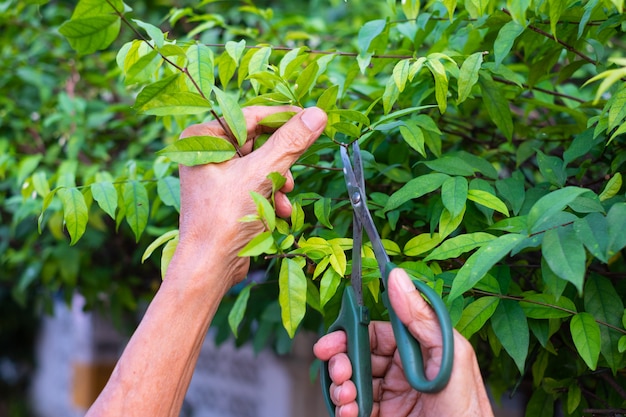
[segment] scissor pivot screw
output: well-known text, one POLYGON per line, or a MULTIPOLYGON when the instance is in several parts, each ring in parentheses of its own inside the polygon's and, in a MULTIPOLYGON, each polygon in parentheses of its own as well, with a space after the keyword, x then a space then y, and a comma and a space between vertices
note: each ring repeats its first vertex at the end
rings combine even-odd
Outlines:
POLYGON ((361 202, 361 196, 359 192, 357 191, 356 191, 352 194, 351 199, 351 200, 353 204, 357 204, 361 202))

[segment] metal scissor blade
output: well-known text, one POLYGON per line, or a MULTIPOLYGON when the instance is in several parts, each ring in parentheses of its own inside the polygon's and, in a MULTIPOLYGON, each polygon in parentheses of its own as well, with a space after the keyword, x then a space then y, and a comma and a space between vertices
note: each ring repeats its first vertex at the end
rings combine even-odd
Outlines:
MULTIPOLYGON (((385 250, 370 213, 367 205, 362 164, 360 150, 357 141, 352 144, 354 165, 350 159, 346 147, 340 147, 341 156, 344 167, 343 172, 354 213, 355 224, 360 222, 360 228, 365 229, 372 245, 377 262, 383 279, 383 282, 386 286, 386 268, 390 260, 385 250)), ((354 259, 353 261, 353 271, 354 269, 354 259)))

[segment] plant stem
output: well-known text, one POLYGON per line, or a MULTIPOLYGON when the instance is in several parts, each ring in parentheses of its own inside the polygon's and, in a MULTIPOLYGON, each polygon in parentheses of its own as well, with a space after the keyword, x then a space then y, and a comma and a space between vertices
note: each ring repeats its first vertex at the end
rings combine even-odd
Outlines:
MULTIPOLYGON (((121 11, 117 10, 110 0, 105 0, 114 11, 115 13, 121 20, 137 37, 148 45, 152 49, 158 52, 162 59, 168 64, 180 72, 190 80, 201 97, 208 101, 210 104, 210 101, 201 90, 196 81, 191 75, 186 67, 181 67, 172 61, 155 48, 143 34, 135 27, 132 24, 124 15, 121 11)), ((210 113, 223 129, 228 140, 234 145, 236 152, 239 157, 243 157, 237 140, 233 137, 232 133, 228 127, 211 106, 210 109, 210 113)))

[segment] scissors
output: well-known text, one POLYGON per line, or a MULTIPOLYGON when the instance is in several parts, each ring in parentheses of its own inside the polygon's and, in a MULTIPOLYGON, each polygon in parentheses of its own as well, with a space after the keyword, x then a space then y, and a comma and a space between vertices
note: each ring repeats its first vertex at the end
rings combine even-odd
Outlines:
MULTIPOLYGON (((369 237, 382 277, 381 297, 388 313, 407 380, 415 390, 426 393, 438 392, 446 386, 450 378, 453 360, 453 333, 449 314, 442 300, 434 290, 421 281, 413 280, 416 287, 429 302, 436 314, 442 333, 443 351, 441 367, 437 376, 429 381, 425 375, 423 359, 420 345, 397 316, 390 303, 386 289, 389 274, 396 266, 391 261, 385 250, 367 206, 362 162, 358 141, 352 143, 353 162, 350 159, 347 148, 349 144, 340 148, 344 176, 353 211, 353 240, 351 286, 346 286, 343 294, 341 307, 336 320, 327 331, 344 330, 347 336, 347 354, 352 365, 352 380, 356 387, 359 417, 370 417, 373 405, 373 394, 370 345, 368 327, 370 321, 369 310, 363 303, 361 252, 363 228, 369 237)), ((326 405, 330 415, 335 416, 335 407, 331 400, 329 390, 331 383, 328 366, 328 362, 324 362, 321 371, 321 382, 326 405)))

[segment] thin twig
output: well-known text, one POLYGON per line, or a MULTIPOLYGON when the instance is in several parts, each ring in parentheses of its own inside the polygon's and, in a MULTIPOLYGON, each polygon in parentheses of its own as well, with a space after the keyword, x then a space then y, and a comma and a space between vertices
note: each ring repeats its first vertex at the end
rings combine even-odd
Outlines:
MULTIPOLYGON (((210 102, 198 85, 196 81, 191 75, 186 67, 182 67, 173 62, 166 56, 160 53, 140 31, 125 17, 123 13, 116 9, 110 0, 105 0, 114 11, 115 13, 128 28, 142 41, 146 43, 149 47, 157 52, 165 62, 180 72, 190 80, 201 97, 210 102)), ((224 131, 229 141, 234 145, 237 155, 241 157, 242 155, 237 141, 233 136, 230 130, 223 120, 215 111, 211 106, 209 110, 214 118, 220 125, 224 131)))
MULTIPOLYGON (((547 32, 533 25, 528 24, 527 28, 539 34, 555 41, 565 48, 567 50, 577 55, 584 60, 596 66, 596 61, 591 58, 575 48, 561 40, 547 32)), ((503 7, 502 11, 510 16, 511 16, 510 11, 503 7)))

